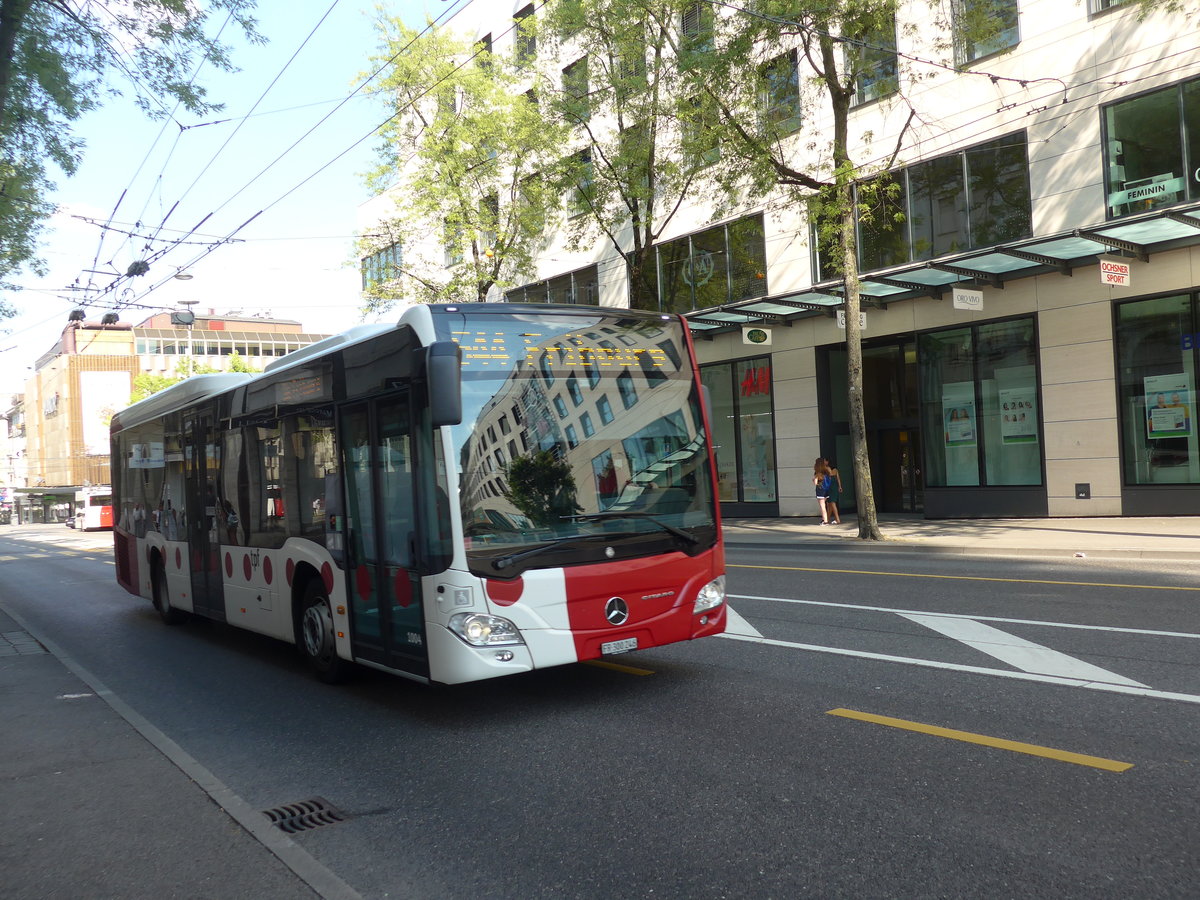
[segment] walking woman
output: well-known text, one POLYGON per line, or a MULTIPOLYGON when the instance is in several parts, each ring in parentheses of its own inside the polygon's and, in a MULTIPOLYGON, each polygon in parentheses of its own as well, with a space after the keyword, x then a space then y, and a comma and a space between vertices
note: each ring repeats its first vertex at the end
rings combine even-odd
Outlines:
POLYGON ((832 519, 834 524, 841 524, 839 505, 842 486, 840 474, 833 459, 825 458, 825 463, 830 475, 830 487, 827 499, 825 504, 828 517, 832 519))
POLYGON ((829 525, 829 513, 827 502, 834 484, 831 470, 826 460, 819 456, 814 462, 813 475, 813 482, 822 520, 820 525, 829 525))

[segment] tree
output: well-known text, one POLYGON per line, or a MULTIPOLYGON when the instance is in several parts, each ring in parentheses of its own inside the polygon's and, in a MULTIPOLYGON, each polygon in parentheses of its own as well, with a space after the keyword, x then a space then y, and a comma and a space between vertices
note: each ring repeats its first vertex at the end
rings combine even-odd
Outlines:
POLYGON ((888 43, 894 41, 897 0, 824 0, 799 7, 784 0, 762 0, 750 11, 722 17, 720 38, 697 72, 697 82, 721 111, 719 133, 723 145, 743 163, 746 178, 756 192, 779 191, 787 202, 808 204, 810 218, 818 223, 817 238, 832 269, 842 276, 846 329, 848 410, 857 499, 860 540, 882 540, 874 497, 866 435, 863 393, 860 313, 862 306, 858 264, 857 225, 875 215, 887 216, 889 192, 896 189, 877 173, 888 168, 889 162, 871 169, 855 161, 868 147, 850 144, 850 110, 865 86, 896 81, 898 59, 888 43), (793 68, 782 65, 798 118, 822 117, 830 124, 828 144, 789 142, 776 124, 785 117, 770 104, 780 81, 780 61, 791 58, 793 68))
POLYGON ((736 168, 712 141, 716 110, 705 93, 694 86, 688 70, 712 43, 712 7, 682 0, 561 0, 544 8, 539 34, 565 68, 541 73, 548 113, 572 127, 574 152, 564 158, 561 173, 569 200, 569 245, 574 251, 604 240, 626 259, 630 286, 629 303, 632 308, 660 309, 656 256, 658 242, 686 200, 703 193, 713 201, 712 214, 719 217, 740 201, 736 168), (697 10, 680 45, 677 39, 678 23, 689 9, 697 10), (707 189, 719 186, 728 187, 719 197, 707 189))
MULTIPOLYGON (((197 362, 194 357, 186 356, 179 360, 172 375, 160 375, 144 372, 134 375, 130 404, 137 402, 185 380, 193 375, 204 374, 215 374, 222 370, 197 362)), ((230 372, 250 372, 257 371, 250 367, 235 353, 231 358, 230 372)))
POLYGON ((503 471, 506 478, 505 493, 512 502, 536 527, 549 527, 561 523, 562 519, 578 513, 580 509, 576 501, 577 487, 569 464, 548 450, 540 450, 527 455, 515 457, 506 464, 503 471))
POLYGON ((391 67, 373 90, 391 101, 395 112, 381 130, 380 163, 367 177, 371 187, 389 198, 395 209, 358 241, 360 254, 365 257, 395 245, 399 247, 387 276, 369 280, 365 292, 367 310, 383 311, 401 299, 420 302, 485 300, 493 288, 501 289, 526 281, 542 238, 551 191, 546 175, 557 161, 557 149, 564 140, 563 127, 544 121, 533 94, 524 91, 518 61, 494 55, 485 44, 472 45, 456 38, 450 30, 430 27, 421 37, 397 18, 382 18, 379 24, 385 48, 371 61, 391 67))
POLYGON ((239 26, 251 43, 262 41, 249 14, 256 0, 210 0, 202 7, 185 0, 133 0, 112 5, 90 0, 69 4, 51 0, 0 0, 0 288, 13 288, 6 280, 26 265, 39 274, 45 269, 37 257, 37 238, 52 208, 45 198, 54 186, 46 165, 50 164, 69 176, 75 172, 85 144, 71 131, 71 124, 118 90, 105 77, 115 70, 132 82, 139 106, 152 116, 170 115, 166 103, 175 101, 196 114, 221 108, 194 79, 200 62, 232 72, 227 46, 208 36, 214 17, 224 14, 239 26))

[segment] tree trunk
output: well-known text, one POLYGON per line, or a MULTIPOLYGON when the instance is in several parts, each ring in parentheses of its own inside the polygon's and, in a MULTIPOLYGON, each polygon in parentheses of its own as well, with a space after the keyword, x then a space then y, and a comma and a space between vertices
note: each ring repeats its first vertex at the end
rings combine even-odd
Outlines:
POLYGON ((850 433, 855 479, 858 526, 858 537, 863 540, 884 540, 878 522, 867 442, 863 390, 863 373, 860 316, 861 302, 856 254, 855 225, 856 219, 852 198, 851 186, 848 180, 845 185, 838 184, 839 202, 847 201, 842 207, 841 235, 844 258, 848 407, 850 433))
POLYGON ((861 308, 860 284, 857 263, 856 214, 853 186, 855 169, 848 155, 848 126, 852 89, 842 85, 837 74, 833 42, 826 33, 820 37, 826 84, 829 91, 834 126, 833 153, 836 198, 838 206, 840 243, 845 287, 844 291, 847 358, 848 409, 858 514, 858 537, 862 540, 884 540, 877 518, 866 435, 863 384, 860 314, 861 308))

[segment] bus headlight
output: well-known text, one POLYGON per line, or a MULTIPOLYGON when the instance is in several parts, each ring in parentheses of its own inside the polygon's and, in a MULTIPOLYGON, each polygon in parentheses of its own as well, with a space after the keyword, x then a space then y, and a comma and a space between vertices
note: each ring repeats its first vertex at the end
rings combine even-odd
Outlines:
POLYGON ((524 643, 519 631, 513 623, 506 619, 485 614, 471 613, 460 613, 451 617, 448 624, 451 631, 469 645, 479 647, 520 644, 524 643))
POLYGON ((698 592, 692 613, 697 614, 716 608, 724 602, 726 594, 725 585, 725 576, 722 575, 711 581, 698 592))

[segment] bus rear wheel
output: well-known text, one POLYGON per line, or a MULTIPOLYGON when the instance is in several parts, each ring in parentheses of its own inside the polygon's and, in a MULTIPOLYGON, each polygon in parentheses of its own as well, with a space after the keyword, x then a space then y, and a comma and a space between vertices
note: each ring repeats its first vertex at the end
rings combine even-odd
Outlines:
POLYGON ((155 560, 152 571, 152 601, 155 608, 166 625, 174 626, 183 623, 187 617, 185 612, 172 606, 164 566, 161 560, 155 560))
POLYGON ((349 665, 336 654, 335 629, 330 600, 320 581, 313 579, 305 587, 298 630, 298 646, 310 667, 321 681, 328 683, 336 683, 344 679, 348 672, 349 665))

